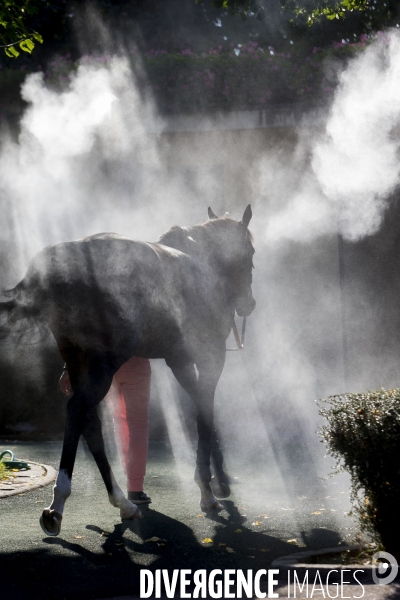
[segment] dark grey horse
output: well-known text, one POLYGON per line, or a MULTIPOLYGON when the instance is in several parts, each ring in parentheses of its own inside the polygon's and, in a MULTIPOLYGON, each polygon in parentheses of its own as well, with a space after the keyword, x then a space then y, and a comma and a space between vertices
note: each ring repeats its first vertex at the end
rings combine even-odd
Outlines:
POLYGON ((65 501, 71 491, 71 480, 79 438, 84 436, 100 470, 112 504, 120 509, 121 518, 135 518, 141 515, 139 509, 126 499, 115 480, 105 453, 97 407, 108 391, 114 374, 130 357, 164 358, 178 381, 195 402, 198 415, 198 446, 195 479, 201 490, 201 508, 205 511, 222 508, 210 487, 211 476, 210 459, 212 454, 216 478, 225 495, 229 494, 222 468, 222 456, 218 450, 213 425, 214 395, 225 361, 225 344, 232 327, 235 311, 241 316, 248 316, 256 305, 251 292, 253 247, 248 227, 252 214, 248 205, 240 223, 225 216, 218 219, 209 208, 209 221, 191 228, 173 227, 155 243, 146 243, 107 233, 45 248, 33 260, 24 279, 14 288, 5 293, 12 299, 0 304, 0 311, 3 315, 3 334, 34 321, 51 329, 69 372, 73 393, 68 403, 63 449, 52 504, 42 513, 41 526, 47 535, 59 534, 65 501))

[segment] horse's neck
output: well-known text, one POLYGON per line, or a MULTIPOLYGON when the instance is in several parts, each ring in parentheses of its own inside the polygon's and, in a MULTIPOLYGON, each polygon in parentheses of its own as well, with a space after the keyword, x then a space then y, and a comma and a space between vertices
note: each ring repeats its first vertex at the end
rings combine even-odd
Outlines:
POLYGON ((182 251, 180 252, 188 253, 189 240, 187 239, 188 235, 188 230, 189 229, 177 226, 175 226, 160 236, 157 242, 161 244, 182 251))
POLYGON ((218 261, 218 257, 215 251, 215 245, 208 231, 202 225, 189 228, 176 226, 171 229, 160 237, 158 242, 162 244, 176 249, 202 261, 217 267, 218 261))

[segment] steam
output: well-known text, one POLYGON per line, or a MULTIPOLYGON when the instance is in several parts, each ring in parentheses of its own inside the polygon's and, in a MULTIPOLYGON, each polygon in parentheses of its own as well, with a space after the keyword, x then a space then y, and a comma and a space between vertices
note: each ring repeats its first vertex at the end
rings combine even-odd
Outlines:
MULTIPOLYGON (((180 221, 170 199, 186 193, 186 207, 193 196, 193 190, 183 185, 181 176, 169 177, 166 166, 161 160, 158 145, 162 124, 156 115, 151 100, 143 102, 128 62, 124 57, 109 58, 106 62, 93 59, 82 63, 64 90, 56 92, 46 86, 40 73, 28 76, 23 86, 22 95, 29 105, 21 121, 21 132, 17 142, 10 139, 4 142, 0 151, 0 200, 4 214, 9 214, 12 221, 8 242, 18 258, 13 260, 12 276, 22 277, 32 256, 45 245, 79 238, 103 231, 115 231, 131 237, 138 236, 154 241, 169 225, 180 221)), ((204 213, 204 208, 195 220, 200 220, 204 213)), ((188 223, 188 211, 182 210, 188 223)))
MULTIPOLYGON (((283 209, 273 215, 268 227, 267 236, 272 243, 282 238, 309 241, 318 236, 340 232, 347 240, 357 240, 376 232, 380 227, 388 200, 400 181, 399 152, 399 140, 396 132, 400 119, 400 38, 398 32, 393 31, 380 37, 349 64, 348 68, 341 74, 339 86, 332 105, 324 133, 318 139, 301 139, 302 151, 298 149, 291 166, 297 172, 306 152, 311 154, 302 175, 297 178, 295 191, 288 189, 290 198, 283 209)), ((268 168, 268 163, 262 166, 268 168)))

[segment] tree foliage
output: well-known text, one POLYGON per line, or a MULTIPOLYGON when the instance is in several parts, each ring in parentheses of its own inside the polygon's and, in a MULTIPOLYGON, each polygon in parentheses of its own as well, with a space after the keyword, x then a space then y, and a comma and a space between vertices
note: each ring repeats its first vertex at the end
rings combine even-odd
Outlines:
POLYGON ((398 12, 398 0, 388 0, 385 2, 377 2, 377 0, 281 0, 282 7, 286 12, 291 14, 292 23, 306 23, 310 26, 324 19, 332 20, 341 19, 348 17, 354 13, 362 14, 362 18, 365 24, 366 29, 378 29, 384 27, 389 24, 398 12))
MULTIPOLYGON (((356 12, 361 13, 367 29, 371 29, 383 27, 388 24, 399 12, 398 0, 387 0, 383 3, 376 0, 279 0, 281 7, 290 17, 293 24, 306 23, 310 26, 326 18, 329 20, 342 19, 356 12)), ((213 5, 228 10, 233 14, 240 14, 244 19, 249 15, 255 15, 260 19, 264 19, 265 11, 261 2, 257 0, 214 0, 213 5)))
POLYGON ((49 2, 43 2, 36 0, 3 0, 0 6, 0 46, 4 48, 5 54, 11 58, 17 58, 20 54, 19 49, 25 52, 31 53, 35 46, 35 42, 43 43, 42 36, 29 25, 29 19, 40 11, 44 4, 49 4, 49 2))

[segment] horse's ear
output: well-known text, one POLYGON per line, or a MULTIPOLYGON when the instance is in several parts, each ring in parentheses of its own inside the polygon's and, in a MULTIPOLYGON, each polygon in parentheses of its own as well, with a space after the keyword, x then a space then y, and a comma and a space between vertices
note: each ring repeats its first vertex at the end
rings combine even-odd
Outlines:
POLYGON ((209 206, 208 209, 208 213, 209 219, 216 219, 218 218, 209 206))
POLYGON ((252 217, 252 213, 251 206, 250 204, 246 207, 241 223, 247 228, 252 217))

